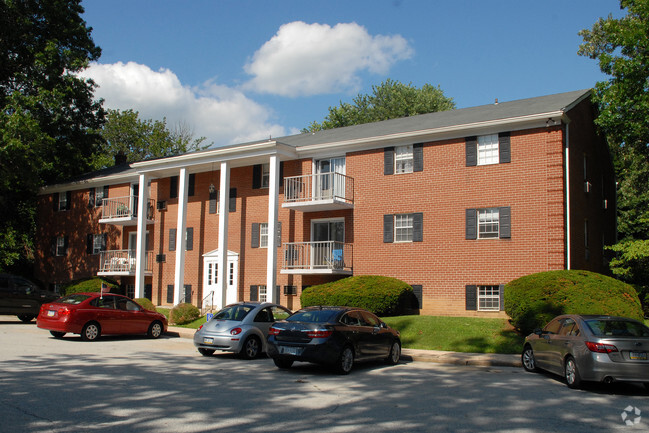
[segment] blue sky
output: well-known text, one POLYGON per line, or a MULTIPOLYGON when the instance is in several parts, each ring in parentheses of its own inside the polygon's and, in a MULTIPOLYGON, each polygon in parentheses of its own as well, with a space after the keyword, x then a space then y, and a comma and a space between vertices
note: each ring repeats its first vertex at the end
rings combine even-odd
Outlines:
POLYGON ((323 121, 329 107, 351 101, 358 93, 371 93, 371 88, 389 78, 420 87, 425 84, 439 85, 446 95, 453 98, 459 108, 537 96, 587 88, 606 78, 599 70, 597 62, 577 55, 580 29, 589 28, 601 17, 623 15, 617 0, 496 0, 490 1, 384 0, 191 0, 83 0, 84 18, 93 31, 93 39, 102 49, 101 59, 82 74, 100 84, 95 96, 105 98, 105 108, 136 109, 144 119, 166 117, 169 125, 184 124, 216 146, 296 133, 312 121, 323 121))

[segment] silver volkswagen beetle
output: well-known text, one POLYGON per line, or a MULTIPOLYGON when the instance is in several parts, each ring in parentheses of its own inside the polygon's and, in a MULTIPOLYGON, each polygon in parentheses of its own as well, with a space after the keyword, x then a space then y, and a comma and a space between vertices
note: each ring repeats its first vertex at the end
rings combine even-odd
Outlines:
POLYGON ((194 344, 203 356, 211 356, 216 350, 237 353, 247 359, 253 359, 266 350, 268 329, 273 322, 284 319, 291 314, 290 310, 278 304, 263 302, 239 302, 227 306, 218 312, 207 322, 197 329, 194 335, 194 344))
POLYGON ((645 387, 649 388, 649 328, 636 320, 620 317, 588 315, 561 315, 549 322, 542 330, 538 330, 526 337, 522 354, 522 365, 528 371, 535 371, 541 369, 563 376, 570 388, 578 388, 583 381, 602 381, 608 383, 615 381, 634 381, 643 382, 645 387))

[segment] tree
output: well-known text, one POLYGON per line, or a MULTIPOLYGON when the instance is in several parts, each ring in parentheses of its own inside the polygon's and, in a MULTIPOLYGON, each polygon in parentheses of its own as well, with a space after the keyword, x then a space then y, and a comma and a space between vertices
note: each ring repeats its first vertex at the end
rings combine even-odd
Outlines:
POLYGON ((301 132, 309 132, 367 123, 433 112, 449 110, 455 108, 455 104, 452 99, 445 96, 440 88, 426 83, 421 89, 414 87, 410 82, 407 86, 398 81, 389 79, 377 86, 372 86, 372 95, 360 94, 355 97, 352 104, 341 102, 339 107, 329 107, 329 113, 321 124, 315 121, 301 132))
POLYGON ((81 18, 83 11, 79 0, 0 0, 0 270, 29 266, 35 223, 35 200, 39 187, 47 183, 55 183, 88 170, 99 141, 98 129, 103 122, 104 114, 101 103, 93 98, 94 82, 77 78, 76 74, 101 55, 101 51, 90 38, 91 30, 81 18))
POLYGON ((206 137, 194 139, 192 130, 184 123, 180 123, 172 129, 168 129, 165 118, 161 121, 155 120, 140 120, 138 112, 130 109, 123 111, 109 109, 106 122, 100 134, 104 140, 101 153, 97 157, 96 164, 98 168, 106 167, 112 165, 116 155, 120 154, 125 156, 128 162, 140 161, 149 158, 170 156, 206 148, 210 146, 200 146, 206 137))

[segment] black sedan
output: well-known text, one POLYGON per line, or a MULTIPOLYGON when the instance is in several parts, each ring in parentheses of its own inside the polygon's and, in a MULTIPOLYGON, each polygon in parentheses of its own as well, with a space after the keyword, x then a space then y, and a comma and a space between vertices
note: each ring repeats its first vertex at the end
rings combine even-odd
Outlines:
POLYGON ((340 374, 349 374, 355 361, 361 361, 382 359, 391 365, 398 364, 401 352, 401 343, 398 331, 391 328, 372 313, 363 309, 346 307, 308 307, 298 311, 284 320, 274 323, 270 328, 268 334, 268 354, 278 368, 290 368, 296 360, 333 366, 340 374))

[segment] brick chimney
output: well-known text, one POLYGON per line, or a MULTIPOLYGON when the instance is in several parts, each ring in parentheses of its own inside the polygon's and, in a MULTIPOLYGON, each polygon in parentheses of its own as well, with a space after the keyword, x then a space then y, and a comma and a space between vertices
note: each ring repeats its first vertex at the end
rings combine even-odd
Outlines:
POLYGON ((127 162, 127 156, 121 151, 116 154, 115 155, 115 164, 116 166, 120 165, 128 163, 127 162))

